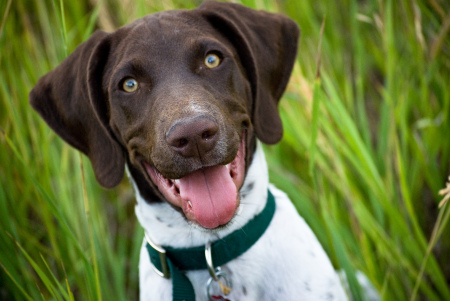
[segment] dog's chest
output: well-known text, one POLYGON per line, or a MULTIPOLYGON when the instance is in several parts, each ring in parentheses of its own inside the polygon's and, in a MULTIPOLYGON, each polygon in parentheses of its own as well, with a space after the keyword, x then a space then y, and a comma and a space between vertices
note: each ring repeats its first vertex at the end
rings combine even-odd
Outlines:
MULTIPOLYGON (((271 190, 275 196, 277 209, 271 224, 263 236, 246 252, 223 267, 232 283, 232 293, 227 297, 231 300, 299 300, 304 297, 308 300, 344 300, 345 296, 340 286, 340 282, 327 257, 317 240, 307 225, 296 213, 295 209, 284 194, 272 186, 271 190)), ((143 247, 141 254, 140 272, 141 282, 141 300, 172 300, 172 282, 159 276, 153 271, 146 249, 143 247)), ((200 271, 188 272, 187 275, 194 287, 197 300, 207 300, 206 293, 206 284, 210 276, 208 271, 200 271)))

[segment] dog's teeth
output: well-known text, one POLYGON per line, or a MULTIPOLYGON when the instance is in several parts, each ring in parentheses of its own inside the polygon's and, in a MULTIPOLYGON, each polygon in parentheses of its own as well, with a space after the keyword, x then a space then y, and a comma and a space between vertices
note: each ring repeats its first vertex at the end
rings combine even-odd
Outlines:
POLYGON ((229 171, 230 168, 230 164, 227 164, 226 167, 229 171))
POLYGON ((180 182, 180 180, 178 179, 173 180, 175 183, 176 184, 178 185, 180 182))
POLYGON ((188 201, 188 204, 191 209, 192 209, 192 205, 191 201, 188 201))

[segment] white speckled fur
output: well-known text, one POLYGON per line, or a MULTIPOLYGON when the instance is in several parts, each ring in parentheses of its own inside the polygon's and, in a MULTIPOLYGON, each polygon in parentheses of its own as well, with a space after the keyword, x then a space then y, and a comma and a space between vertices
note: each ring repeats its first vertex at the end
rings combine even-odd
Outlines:
MULTIPOLYGON (((247 221, 260 212, 265 206, 268 186, 276 200, 276 210, 275 215, 269 227, 262 237, 245 253, 227 264, 225 268, 229 272, 233 285, 233 292, 227 297, 231 300, 284 300, 347 300, 339 278, 320 244, 306 223, 299 215, 286 195, 268 182, 267 166, 262 148, 259 144, 241 191, 241 205, 230 226, 219 231, 207 231, 200 227, 189 223, 182 215, 166 203, 148 204, 137 194, 136 214, 141 224, 154 242, 160 245, 169 245, 175 247, 189 247, 202 245, 220 238, 245 225, 247 221)), ((157 275, 152 268, 144 242, 140 256, 140 298, 144 301, 154 300, 159 301, 172 300, 172 282, 157 275)), ((198 301, 206 300, 206 283, 209 278, 208 271, 189 271, 187 275, 193 284, 198 301)))

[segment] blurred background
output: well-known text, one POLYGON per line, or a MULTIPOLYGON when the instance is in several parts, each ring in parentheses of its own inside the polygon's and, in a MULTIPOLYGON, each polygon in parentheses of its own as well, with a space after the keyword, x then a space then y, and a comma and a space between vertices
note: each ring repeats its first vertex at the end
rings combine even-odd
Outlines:
MULTIPOLYGON (((363 271, 385 300, 450 300, 450 206, 442 202, 450 171, 450 2, 445 0, 327 0, 317 1, 295 0, 234 1, 254 8, 283 13, 296 21, 302 32, 297 61, 288 88, 279 105, 285 130, 283 142, 266 148, 272 182, 288 193, 300 213, 317 235, 336 268, 345 271, 353 300, 365 300, 355 280, 355 271, 363 271)), ((111 31, 149 13, 168 9, 195 8, 203 1, 103 0, 1 0, 0 5, 0 300, 138 300, 138 259, 143 233, 134 215, 134 193, 126 178, 116 189, 104 190, 95 180, 89 161, 58 138, 28 105, 28 94, 39 78, 57 65, 96 30, 111 31)))

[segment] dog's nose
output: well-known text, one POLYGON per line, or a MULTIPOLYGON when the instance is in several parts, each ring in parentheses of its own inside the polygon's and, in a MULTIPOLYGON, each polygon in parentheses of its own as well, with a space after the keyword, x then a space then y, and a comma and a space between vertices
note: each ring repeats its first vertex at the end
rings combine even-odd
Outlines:
POLYGON ((179 121, 174 124, 169 130, 166 135, 166 140, 172 149, 185 157, 201 157, 212 149, 216 144, 219 128, 217 123, 213 120, 203 116, 192 118, 193 119, 179 121))

